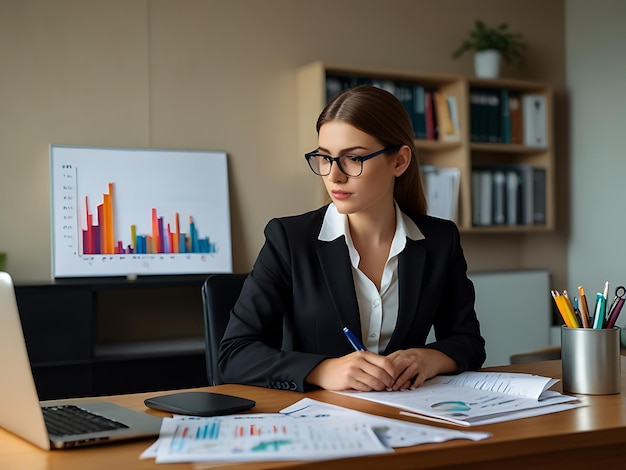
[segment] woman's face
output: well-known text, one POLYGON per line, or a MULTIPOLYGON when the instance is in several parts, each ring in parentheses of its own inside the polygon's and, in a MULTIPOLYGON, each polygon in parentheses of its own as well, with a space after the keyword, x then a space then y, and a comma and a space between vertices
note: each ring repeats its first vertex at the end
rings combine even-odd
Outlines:
MULTIPOLYGON (((403 162, 407 148, 403 147, 400 151, 377 156, 363 162, 363 170, 361 175, 357 177, 350 177, 344 174, 338 167, 336 161, 332 165, 330 174, 322 177, 327 191, 339 212, 345 214, 353 214, 363 212, 369 212, 376 213, 381 210, 388 210, 392 206, 394 185, 396 176, 402 174, 408 164, 403 162)), ((319 152, 334 157, 349 155, 365 156, 382 149, 383 145, 370 135, 343 121, 329 121, 321 126, 319 133, 319 152)))

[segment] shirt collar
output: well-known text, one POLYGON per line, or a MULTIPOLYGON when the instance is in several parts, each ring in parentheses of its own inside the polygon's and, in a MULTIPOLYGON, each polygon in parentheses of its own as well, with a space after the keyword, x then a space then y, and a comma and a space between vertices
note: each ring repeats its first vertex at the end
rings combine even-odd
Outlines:
MULTIPOLYGON (((336 239, 343 235, 346 239, 351 241, 349 230, 347 215, 339 213, 332 202, 327 208, 321 228, 318 237, 319 241, 331 241, 336 239)), ((396 213, 396 227, 394 239, 394 245, 396 240, 405 240, 407 237, 412 240, 418 240, 426 238, 419 229, 413 220, 401 211, 397 203, 394 202, 396 213)))

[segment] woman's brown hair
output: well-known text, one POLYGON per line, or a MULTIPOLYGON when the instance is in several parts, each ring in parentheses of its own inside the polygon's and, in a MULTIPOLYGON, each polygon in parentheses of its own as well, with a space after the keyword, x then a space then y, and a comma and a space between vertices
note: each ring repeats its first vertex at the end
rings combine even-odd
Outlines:
POLYGON ((316 128, 318 133, 322 125, 327 122, 337 120, 344 121, 377 139, 383 146, 399 148, 405 144, 411 149, 412 157, 408 167, 404 173, 396 179, 394 187, 394 197, 401 210, 408 214, 427 214, 427 204, 422 185, 413 130, 409 116, 401 102, 392 94, 382 89, 371 86, 357 86, 343 90, 338 94, 325 106, 317 120, 316 128))

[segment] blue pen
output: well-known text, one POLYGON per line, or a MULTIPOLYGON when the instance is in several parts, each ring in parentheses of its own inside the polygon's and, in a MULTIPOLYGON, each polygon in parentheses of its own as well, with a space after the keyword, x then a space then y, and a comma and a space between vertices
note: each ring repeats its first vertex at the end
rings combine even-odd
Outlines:
POLYGON ((345 328, 344 326, 343 331, 349 341, 353 347, 355 351, 363 351, 367 350, 365 348, 360 341, 354 334, 353 332, 346 327, 345 328))

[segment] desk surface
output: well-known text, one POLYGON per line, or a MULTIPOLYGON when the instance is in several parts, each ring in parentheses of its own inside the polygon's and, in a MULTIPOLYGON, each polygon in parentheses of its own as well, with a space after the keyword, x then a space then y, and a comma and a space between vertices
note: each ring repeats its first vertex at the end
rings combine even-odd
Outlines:
MULTIPOLYGON (((615 468, 616 463, 624 464, 626 444, 626 363, 622 362, 622 393, 618 395, 596 396, 580 396, 583 407, 547 415, 462 429, 491 432, 494 437, 478 442, 461 440, 396 449, 392 454, 321 462, 279 462, 223 466, 229 469, 295 468, 299 469, 318 468, 331 469, 338 468, 381 469, 390 470, 396 468, 441 468, 485 469, 516 468, 562 468, 564 464, 573 463, 575 468, 585 462, 593 463, 596 468, 615 468)), ((59 451, 43 451, 0 428, 0 469, 58 470, 139 469, 157 468, 170 469, 188 469, 219 468, 213 465, 171 464, 155 464, 153 460, 139 460, 139 456, 154 440, 143 440, 126 443, 59 451)), ((204 389, 217 392, 237 395, 255 400, 257 404, 250 412, 275 412, 301 399, 304 395, 296 392, 282 391, 238 385, 223 385, 204 389)), ((315 399, 375 414, 433 425, 431 421, 424 421, 400 416, 397 409, 320 390, 305 394, 315 399)), ((561 361, 547 361, 535 363, 491 368, 487 370, 524 372, 557 378, 561 377, 561 361)), ((110 397, 106 400, 163 417, 169 414, 147 409, 143 404, 144 398, 167 392, 157 392, 110 397)), ((103 398, 92 398, 83 400, 97 401, 103 398)), ((561 391, 559 383, 553 389, 561 391)))

